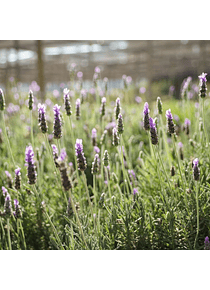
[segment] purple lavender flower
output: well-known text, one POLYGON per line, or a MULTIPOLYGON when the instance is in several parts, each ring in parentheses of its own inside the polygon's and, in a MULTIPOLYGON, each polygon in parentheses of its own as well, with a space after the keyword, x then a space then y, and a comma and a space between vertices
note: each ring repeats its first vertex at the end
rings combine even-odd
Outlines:
POLYGON ((97 131, 94 127, 92 130, 92 144, 93 146, 97 146, 97 140, 96 142, 97 135, 97 131))
POLYGON ((193 160, 193 170, 194 180, 197 181, 199 180, 200 176, 200 171, 198 167, 199 160, 197 159, 199 158, 197 158, 193 160))
POLYGON ((119 113, 117 123, 117 130, 118 134, 122 134, 124 131, 124 127, 122 115, 123 114, 119 113))
POLYGON ((118 116, 121 110, 120 103, 120 98, 117 98, 116 101, 115 114, 115 118, 118 119, 118 116))
POLYGON ((185 124, 184 129, 186 133, 186 135, 189 135, 190 129, 189 128, 191 124, 191 121, 190 120, 186 118, 184 124, 185 124))
POLYGON ((133 191, 133 195, 136 195, 138 193, 138 189, 136 188, 134 188, 133 191))
POLYGON ((86 159, 83 152, 83 148, 82 139, 78 139, 76 140, 75 149, 75 153, 77 158, 78 168, 80 171, 84 171, 87 167, 86 159))
POLYGON ((34 99, 32 90, 30 90, 29 93, 28 100, 28 104, 29 110, 32 110, 33 108, 34 99))
POLYGON ((39 102, 38 107, 38 118, 39 126, 43 134, 45 134, 47 132, 48 128, 46 121, 46 106, 44 104, 40 104, 39 102))
POLYGON ((67 117, 68 116, 70 116, 72 114, 70 100, 69 94, 69 90, 67 88, 63 90, 64 95, 63 99, 64 97, 64 103, 67 117))
POLYGON ((54 115, 54 132, 53 130, 54 138, 56 139, 60 139, 62 137, 61 122, 60 110, 60 106, 58 106, 57 104, 53 107, 54 115))
POLYGON ((7 190, 3 185, 2 187, 2 191, 4 196, 7 195, 8 191, 7 190))
POLYGON ((7 177, 11 178, 11 174, 7 171, 5 171, 5 173, 7 176, 7 177))
POLYGON ((149 122, 150 126, 150 130, 151 140, 153 145, 157 145, 158 143, 158 137, 157 133, 156 124, 154 120, 150 117, 149 122))
POLYGON ((52 144, 51 146, 53 150, 53 156, 54 162, 56 167, 59 168, 59 165, 57 161, 58 157, 58 150, 56 146, 57 145, 52 144))
POLYGON ((206 91, 207 91, 207 87, 206 82, 207 82, 206 75, 208 74, 203 72, 200 76, 197 77, 200 79, 200 85, 199 83, 200 87, 200 90, 199 95, 201 98, 205 98, 207 94, 206 91))
POLYGON ((96 175, 99 171, 99 155, 97 154, 95 154, 94 161, 92 163, 91 173, 94 175, 96 175))
POLYGON ((67 156, 67 154, 65 148, 61 149, 60 157, 63 162, 67 156))
POLYGON ((72 183, 67 174, 67 168, 66 164, 65 159, 62 159, 64 156, 61 155, 57 160, 59 164, 59 168, 61 176, 62 184, 64 188, 65 191, 67 191, 73 187, 72 183))
POLYGON ((143 94, 146 92, 146 88, 145 87, 141 87, 139 90, 140 93, 143 94))
POLYGON ((166 111, 166 115, 168 126, 168 131, 170 134, 174 134, 175 132, 174 124, 173 121, 173 117, 170 109, 166 111))
POLYGON ((106 97, 103 97, 101 101, 100 113, 102 117, 103 116, 105 115, 105 109, 106 101, 106 97))
POLYGON ((99 147, 95 146, 94 145, 94 150, 96 153, 100 153, 100 151, 99 147))
POLYGON ((143 124, 145 130, 147 130, 147 132, 150 128, 149 117, 150 119, 149 114, 149 106, 147 102, 145 102, 143 112, 144 119, 143 117, 144 126, 143 124))
POLYGON ((37 174, 35 169, 34 160, 34 154, 32 146, 28 146, 27 148, 26 146, 25 155, 25 159, 28 172, 27 175, 28 179, 28 183, 31 185, 36 183, 37 178, 37 174))
POLYGON ((112 139, 113 137, 112 145, 114 146, 118 146, 120 142, 120 141, 116 127, 114 127, 112 131, 112 139))
POLYGON ((204 250, 210 250, 210 243, 208 235, 205 239, 204 244, 204 250))
POLYGON ((76 101, 76 120, 79 120, 80 118, 80 105, 81 103, 79 97, 76 101))
POLYGON ((21 173, 20 172, 21 168, 17 168, 16 170, 15 168, 15 189, 18 190, 20 189, 21 183, 21 173))
POLYGON ((17 220, 17 218, 19 218, 23 217, 22 216, 21 210, 19 205, 19 201, 16 199, 14 199, 15 212, 14 210, 13 214, 17 220))
POLYGON ((8 192, 5 198, 4 211, 4 215, 7 219, 8 218, 10 217, 12 213, 12 209, 11 198, 9 194, 8 192))

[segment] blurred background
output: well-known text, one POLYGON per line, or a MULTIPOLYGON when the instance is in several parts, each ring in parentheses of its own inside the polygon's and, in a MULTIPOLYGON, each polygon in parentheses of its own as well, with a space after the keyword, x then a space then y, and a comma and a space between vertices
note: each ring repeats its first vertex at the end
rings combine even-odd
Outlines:
POLYGON ((64 40, 0 40, 0 85, 6 92, 12 81, 18 82, 21 90, 26 92, 30 89, 38 92, 44 101, 47 90, 60 93, 64 87, 69 85, 70 75, 72 68, 77 72, 83 72, 83 89, 90 90, 93 86, 93 75, 96 67, 100 67, 101 79, 107 77, 109 80, 109 90, 123 87, 122 75, 130 76, 133 83, 138 84, 143 93, 145 93, 148 98, 152 98, 152 85, 158 82, 163 82, 166 94, 172 90, 175 98, 180 98, 180 90, 183 79, 190 76, 196 81, 198 81, 198 77, 203 71, 208 73, 210 70, 210 41, 206 40, 144 40, 120 40, 115 41, 111 40, 80 40, 82 41, 64 40))

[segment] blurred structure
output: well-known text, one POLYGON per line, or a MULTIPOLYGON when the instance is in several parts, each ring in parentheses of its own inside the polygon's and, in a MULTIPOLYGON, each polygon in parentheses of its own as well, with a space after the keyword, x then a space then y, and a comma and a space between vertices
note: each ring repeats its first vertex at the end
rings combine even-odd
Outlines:
MULTIPOLYGON (((123 74, 130 75, 135 82, 145 77, 150 84, 152 81, 167 78, 172 78, 178 93, 182 79, 188 76, 196 77, 204 71, 210 73, 210 41, 194 40, 190 41, 168 40, 154 40, 146 41, 142 40, 134 41, 112 41, 104 40, 96 41, 82 40, 80 41, 66 40, 0 40, 0 84, 6 88, 8 79, 13 76, 19 81, 23 83, 30 83, 35 80, 40 87, 40 91, 44 97, 45 88, 47 83, 59 83, 69 81, 69 68, 72 63, 77 63, 77 71, 83 71, 83 80, 92 80, 95 66, 99 66, 103 77, 107 77, 111 80, 117 79, 121 79, 123 74)), ((147 93, 149 97, 151 93, 148 88, 147 93)))

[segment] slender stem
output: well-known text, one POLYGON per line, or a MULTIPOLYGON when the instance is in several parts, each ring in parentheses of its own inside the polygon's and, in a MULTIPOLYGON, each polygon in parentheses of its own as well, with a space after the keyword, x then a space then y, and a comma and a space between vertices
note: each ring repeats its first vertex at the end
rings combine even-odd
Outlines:
POLYGON ((102 163, 104 151, 104 146, 102 143, 101 150, 101 160, 100 158, 101 166, 101 192, 102 190, 104 180, 103 171, 103 167, 102 163))
POLYGON ((9 152, 13 163, 14 167, 16 166, 13 156, 12 151, 10 145, 9 139, 6 131, 6 127, 4 113, 2 110, 3 127, 4 133, 7 143, 9 152))
POLYGON ((158 148, 157 146, 157 151, 160 162, 162 167, 167 180, 171 193, 173 192, 171 186, 169 179, 164 166, 162 160, 161 156, 159 152, 158 148))
POLYGON ((24 232, 23 229, 21 220, 18 219, 20 226, 20 227, 22 234, 24 247, 25 251, 27 249, 26 245, 24 232))
POLYGON ((8 238, 9 250, 12 250, 11 242, 10 233, 10 227, 9 218, 7 218, 7 230, 8 238))
MULTIPOLYGON (((121 156, 121 161, 123 176, 123 181, 125 184, 126 176, 124 164, 123 148, 122 143, 122 135, 120 138, 120 150, 118 150, 122 152, 119 152, 120 158, 121 156)), ((126 184, 127 193, 129 196, 129 192, 128 183, 129 181, 127 181, 126 184)))
POLYGON ((96 211, 96 193, 97 195, 96 188, 96 176, 97 175, 93 174, 93 190, 94 194, 95 206, 95 213, 96 211))
POLYGON ((31 133, 31 140, 32 146, 35 150, 34 145, 33 131, 33 119, 32 110, 30 110, 30 115, 31 127, 31 131, 30 129, 31 133))
POLYGON ((110 184, 108 172, 108 168, 106 166, 105 169, 107 178, 108 188, 109 196, 112 207, 113 207, 113 202, 111 193, 110 184))
POLYGON ((197 181, 196 184, 196 200, 197 216, 197 231, 194 244, 194 250, 196 247, 197 241, 199 233, 199 203, 198 199, 199 187, 199 181, 197 181))

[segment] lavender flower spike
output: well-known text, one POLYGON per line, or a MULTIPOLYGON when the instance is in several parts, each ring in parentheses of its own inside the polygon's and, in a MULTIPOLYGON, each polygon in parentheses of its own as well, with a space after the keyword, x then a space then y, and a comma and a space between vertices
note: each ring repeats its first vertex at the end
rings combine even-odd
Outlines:
POLYGON ((193 160, 193 170, 194 180, 197 181, 199 180, 200 175, 200 171, 198 167, 199 160, 197 159, 199 158, 197 158, 193 160))
POLYGON ((52 144, 51 146, 53 150, 53 156, 54 162, 56 167, 59 167, 59 164, 57 163, 58 155, 58 150, 56 146, 57 145, 52 144))
POLYGON ((208 235, 205 239, 204 244, 204 250, 210 250, 210 243, 208 235))
POLYGON ((81 102, 79 98, 76 100, 76 120, 79 120, 80 118, 81 113, 80 112, 80 106, 81 102))
POLYGON ((4 216, 6 216, 8 218, 11 216, 12 212, 11 198, 9 194, 7 193, 5 200, 4 209, 4 216))
POLYGON ((76 140, 75 149, 75 153, 77 158, 78 168, 80 171, 84 171, 87 167, 86 159, 83 152, 83 148, 82 139, 78 139, 76 140))
POLYGON ((62 137, 61 122, 60 110, 60 106, 59 106, 56 104, 53 109, 54 113, 54 132, 53 130, 54 138, 56 139, 60 139, 62 137))
POLYGON ((150 129, 151 141, 153 145, 157 145, 158 143, 158 137, 157 132, 156 125, 153 119, 150 117, 149 121, 150 125, 150 129))
POLYGON ((206 91, 207 91, 207 87, 206 82, 207 82, 206 75, 208 74, 203 72, 200 76, 197 77, 200 79, 200 85, 199 83, 200 87, 199 95, 201 98, 205 98, 207 94, 206 91))
POLYGON ((184 128, 187 136, 188 134, 189 136, 190 129, 189 128, 191 124, 191 121, 190 120, 186 118, 185 120, 185 124, 184 128))
POLYGON ((46 106, 44 104, 40 104, 39 102, 38 107, 38 118, 39 126, 43 134, 45 134, 47 132, 48 128, 46 121, 46 106))
POLYGON ((68 116, 70 116, 72 114, 70 100, 69 95, 69 91, 66 87, 63 91, 64 95, 64 103, 67 117, 68 116))
POLYGON ((92 144, 93 146, 97 146, 97 140, 96 142, 97 135, 97 131, 94 127, 92 130, 92 144))
POLYGON ((115 118, 118 119, 118 116, 121 110, 120 103, 120 98, 117 98, 116 101, 115 114, 115 118))
POLYGON ((3 186, 2 187, 2 191, 4 196, 8 194, 8 193, 7 189, 3 186))
POLYGON ((32 110, 33 108, 34 99, 32 90, 30 90, 29 93, 28 100, 28 104, 29 110, 32 110))
POLYGON ((19 205, 19 201, 16 199, 14 199, 15 212, 14 210, 13 214, 17 220, 17 218, 20 218, 22 217, 22 213, 19 205))
POLYGON ((148 130, 146 131, 150 130, 150 126, 149 119, 150 118, 149 115, 149 106, 147 102, 145 102, 143 111, 144 119, 143 117, 144 124, 143 126, 145 130, 148 130))
POLYGON ((100 113, 102 117, 103 116, 105 115, 105 109, 106 101, 106 97, 103 97, 101 101, 100 113))
POLYGON ((25 155, 25 159, 28 172, 27 175, 28 179, 28 183, 31 185, 36 183, 37 178, 37 174, 35 169, 34 160, 34 154, 32 146, 28 146, 27 148, 26 146, 25 155))
POLYGON ((17 168, 16 170, 15 168, 15 189, 18 190, 20 189, 21 183, 21 173, 20 172, 21 168, 17 168))
POLYGON ((173 121, 173 117, 170 109, 166 111, 166 116, 168 124, 168 131, 170 134, 174 134, 175 132, 174 124, 173 121))

